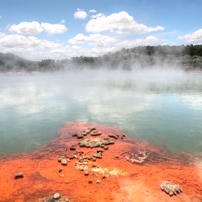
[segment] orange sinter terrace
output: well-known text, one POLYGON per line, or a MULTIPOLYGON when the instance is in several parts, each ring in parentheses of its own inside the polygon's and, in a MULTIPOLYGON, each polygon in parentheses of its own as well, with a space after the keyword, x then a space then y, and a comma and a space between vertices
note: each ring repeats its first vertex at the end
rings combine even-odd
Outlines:
POLYGON ((0 171, 1 175, 0 180, 0 202, 51 202, 55 201, 86 202, 158 202, 174 202, 179 201, 194 202, 198 202, 202 201, 202 161, 201 157, 195 157, 187 153, 174 153, 170 151, 161 149, 147 142, 131 139, 127 137, 123 130, 115 126, 111 126, 93 123, 66 122, 64 126, 50 143, 32 153, 27 153, 7 155, 1 153, 0 162, 0 171))

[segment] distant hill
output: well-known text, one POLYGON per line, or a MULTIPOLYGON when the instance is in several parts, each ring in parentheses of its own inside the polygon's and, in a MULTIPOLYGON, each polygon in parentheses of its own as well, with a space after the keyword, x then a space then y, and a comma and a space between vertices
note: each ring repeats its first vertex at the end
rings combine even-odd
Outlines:
POLYGON ((18 60, 29 61, 25 59, 11 53, 0 53, 0 59, 9 60, 18 60))
POLYGON ((32 68, 33 70, 36 68, 36 64, 38 63, 31 61, 27 60, 11 53, 5 53, 7 54, 1 53, 0 54, 0 70, 1 72, 18 71, 30 71, 32 68))
POLYGON ((119 51, 113 53, 109 53, 102 56, 96 57, 74 57, 71 59, 67 59, 55 61, 56 60, 46 59, 38 62, 34 61, 27 60, 11 53, 0 53, 0 72, 17 72, 21 71, 30 72, 36 71, 43 72, 50 72, 62 70, 81 69, 98 69, 102 68, 109 69, 120 69, 129 70, 137 68, 150 68, 158 66, 162 68, 167 67, 178 67, 183 68, 186 70, 202 70, 202 45, 189 45, 185 46, 142 46, 129 49, 122 49, 119 51))

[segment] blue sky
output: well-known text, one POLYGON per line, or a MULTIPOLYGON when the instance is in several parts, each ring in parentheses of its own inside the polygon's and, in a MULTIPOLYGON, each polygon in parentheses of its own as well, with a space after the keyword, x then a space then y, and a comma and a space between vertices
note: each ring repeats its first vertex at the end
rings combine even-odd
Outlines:
POLYGON ((202 7, 202 0, 104 0, 100 1, 92 0, 33 0, 0 0, 0 52, 7 53, 13 53, 30 60, 38 60, 50 58, 55 59, 63 59, 78 56, 98 56, 109 52, 113 52, 125 48, 131 48, 136 46, 155 45, 173 45, 202 44, 202 19, 201 15, 202 7))

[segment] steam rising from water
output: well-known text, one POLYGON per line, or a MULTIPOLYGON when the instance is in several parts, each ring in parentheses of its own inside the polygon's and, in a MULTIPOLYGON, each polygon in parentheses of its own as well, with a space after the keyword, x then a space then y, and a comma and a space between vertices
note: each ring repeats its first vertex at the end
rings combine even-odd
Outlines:
MULTIPOLYGON (((200 121, 202 112, 201 100, 202 102, 202 76, 188 74, 179 69, 154 68, 152 69, 126 71, 118 70, 114 71, 98 70, 69 71, 51 74, 22 74, 18 75, 12 74, 8 75, 2 74, 0 76, 1 81, 0 88, 0 112, 2 115, 0 118, 1 152, 14 152, 33 151, 33 148, 43 145, 53 138, 57 130, 61 128, 63 123, 67 121, 89 121, 117 125, 126 130, 132 137, 141 139, 158 144, 159 139, 166 139, 173 148, 179 148, 180 141, 185 140, 190 143, 190 134, 192 138, 191 140, 196 150, 202 143, 202 139, 196 135, 202 132, 200 121), (177 135, 178 140, 172 138, 177 135), (175 122, 180 119, 180 123, 175 122), (186 119, 190 116, 190 120, 186 119)), ((184 142, 184 148, 181 144, 181 149, 192 150, 192 146, 188 146, 184 142)))

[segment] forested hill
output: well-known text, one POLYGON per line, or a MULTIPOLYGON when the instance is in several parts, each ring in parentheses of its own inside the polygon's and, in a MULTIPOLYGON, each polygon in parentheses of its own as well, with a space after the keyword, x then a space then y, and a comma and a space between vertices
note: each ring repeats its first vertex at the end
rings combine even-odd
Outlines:
POLYGON ((9 53, 10 54, 6 54, 0 53, 0 72, 16 72, 23 71, 30 72, 37 71, 44 72, 75 69, 83 69, 87 68, 92 69, 106 68, 111 69, 120 69, 129 70, 137 68, 145 68, 157 66, 159 67, 172 66, 183 68, 186 70, 202 70, 202 45, 188 45, 186 46, 142 46, 129 49, 122 49, 119 51, 113 53, 109 53, 102 56, 96 57, 75 57, 70 59, 60 60, 56 60, 48 59, 40 61, 30 61, 9 53))

